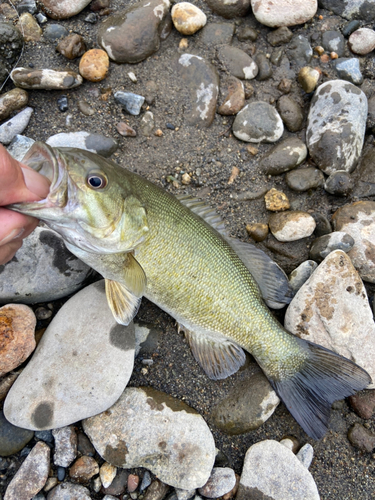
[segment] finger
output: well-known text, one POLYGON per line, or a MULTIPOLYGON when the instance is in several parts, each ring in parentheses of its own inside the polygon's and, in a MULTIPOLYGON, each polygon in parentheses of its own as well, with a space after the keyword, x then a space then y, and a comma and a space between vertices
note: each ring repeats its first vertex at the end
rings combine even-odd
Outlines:
POLYGON ((21 248, 22 244, 22 239, 18 239, 0 247, 0 265, 2 265, 6 263, 11 260, 19 249, 21 248))
POLYGON ((21 165, 21 167, 25 182, 26 186, 30 192, 34 195, 34 199, 24 200, 19 201, 35 201, 35 195, 41 199, 43 199, 48 195, 50 186, 50 181, 46 177, 42 175, 30 168, 25 166, 21 165))
POLYGON ((38 222, 35 218, 11 211, 4 208, 0 208, 0 246, 5 244, 19 237, 25 237, 37 226, 38 222))

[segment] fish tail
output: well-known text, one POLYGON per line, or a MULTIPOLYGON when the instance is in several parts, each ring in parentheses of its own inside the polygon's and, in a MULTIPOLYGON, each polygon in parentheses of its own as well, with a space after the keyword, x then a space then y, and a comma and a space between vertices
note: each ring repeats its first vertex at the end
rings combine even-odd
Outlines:
POLYGON ((366 371, 348 359, 321 346, 296 337, 300 348, 304 351, 305 360, 300 370, 284 379, 281 377, 277 380, 268 377, 272 386, 294 418, 309 436, 315 439, 320 439, 327 432, 331 406, 334 401, 343 399, 368 386, 371 382, 371 378, 366 371))

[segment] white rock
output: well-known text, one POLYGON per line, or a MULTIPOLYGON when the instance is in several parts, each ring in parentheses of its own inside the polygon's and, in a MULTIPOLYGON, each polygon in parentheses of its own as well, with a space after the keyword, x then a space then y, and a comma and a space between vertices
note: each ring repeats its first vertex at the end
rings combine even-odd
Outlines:
POLYGON ((107 410, 121 395, 131 375, 133 369, 135 340, 133 323, 127 327, 117 324, 107 303, 104 287, 104 279, 85 288, 64 304, 45 332, 34 355, 9 392, 4 405, 4 414, 9 421, 19 427, 36 430, 62 427, 107 410))
POLYGON ((3 123, 0 127, 0 142, 6 145, 10 143, 14 139, 16 135, 20 134, 24 131, 28 124, 30 120, 31 116, 33 112, 33 108, 27 107, 12 118, 3 123))
POLYGON ((296 457, 294 453, 278 442, 273 440, 268 440, 259 442, 250 447, 246 454, 238 492, 235 500, 242 500, 260 497, 269 498, 275 500, 318 500, 320 499, 317 487, 311 474, 307 469, 296 457))
POLYGON ((203 11, 191 3, 187 2, 181 2, 176 4, 172 7, 171 14, 173 23, 175 27, 181 34, 186 35, 191 35, 195 33, 205 25, 207 21, 207 18, 203 11))
POLYGON ((268 0, 251 0, 251 5, 255 18, 262 24, 271 27, 292 26, 305 23, 306 22, 313 18, 317 10, 318 4, 317 0, 279 0, 271 2, 268 0))
POLYGON ((202 495, 207 498, 215 498, 220 497, 226 494, 231 491, 234 487, 236 483, 236 478, 234 470, 228 467, 214 467, 211 474, 209 479, 205 485, 197 491, 202 495))
POLYGON ((296 456, 307 469, 309 468, 313 459, 314 454, 314 450, 312 446, 308 443, 307 443, 297 452, 296 456))
POLYGON ((285 242, 295 241, 307 237, 311 235, 316 227, 316 223, 312 216, 307 213, 298 211, 289 211, 285 212, 272 214, 270 217, 269 224, 270 229, 273 235, 278 241, 285 242))
POLYGON ((55 90, 61 90, 74 88, 82 84, 83 80, 82 76, 72 70, 58 71, 50 69, 35 69, 16 67, 10 74, 10 76, 16 86, 24 89, 55 90))
POLYGON ((105 488, 109 487, 112 483, 115 477, 117 472, 117 468, 107 462, 106 462, 100 467, 100 471, 99 471, 101 482, 104 488, 105 488))
POLYGON ((196 489, 190 490, 184 490, 179 488, 175 488, 175 492, 178 500, 191 500, 195 495, 196 489))
POLYGON ((350 48, 353 53, 360 55, 365 55, 374 50, 375 46, 375 31, 371 29, 367 28, 360 28, 352 33, 349 38, 348 43, 350 48))
MULTIPOLYGON (((336 352, 350 359, 366 370, 375 382, 375 326, 372 313, 364 286, 348 255, 339 249, 328 255, 294 297, 286 312, 285 319, 285 325, 286 329, 302 338, 323 346, 336 352)), ((369 387, 375 387, 374 383, 369 387)))

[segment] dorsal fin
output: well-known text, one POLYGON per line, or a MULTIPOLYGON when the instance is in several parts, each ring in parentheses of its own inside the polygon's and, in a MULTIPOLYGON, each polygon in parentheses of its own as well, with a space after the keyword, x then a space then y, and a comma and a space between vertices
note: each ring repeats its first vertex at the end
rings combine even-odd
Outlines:
POLYGON ((181 194, 176 196, 176 197, 182 204, 188 208, 194 213, 199 216, 208 223, 212 227, 221 234, 225 236, 225 226, 224 222, 220 216, 215 209, 209 206, 204 202, 198 199, 185 194, 181 194))

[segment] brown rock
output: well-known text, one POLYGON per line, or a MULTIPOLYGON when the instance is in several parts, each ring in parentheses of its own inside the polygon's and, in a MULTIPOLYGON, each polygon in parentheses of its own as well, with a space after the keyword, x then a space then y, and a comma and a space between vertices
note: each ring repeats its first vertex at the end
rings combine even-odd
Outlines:
POLYGON ((79 65, 79 71, 82 77, 89 81, 96 82, 103 80, 107 75, 109 68, 109 59, 107 54, 104 50, 98 49, 91 49, 84 54, 81 59, 79 65))
POLYGON ((53 19, 64 19, 72 17, 80 12, 89 4, 91 0, 44 0, 41 3, 43 9, 48 16, 53 19))
POLYGON ((267 210, 274 211, 282 211, 290 209, 290 203, 287 197, 283 192, 279 191, 273 188, 267 192, 265 196, 265 201, 267 210))
POLYGON ((81 56, 85 53, 86 49, 86 45, 82 36, 78 34, 74 33, 69 35, 60 41, 56 48, 56 50, 67 58, 71 60, 81 56))
POLYGON ((110 0, 93 0, 90 6, 90 10, 94 12, 98 12, 104 9, 107 9, 110 5, 110 0))
POLYGON ((4 94, 0 97, 0 120, 4 120, 9 117, 12 112, 20 109, 26 105, 28 101, 28 94, 24 89, 15 88, 4 94))
POLYGON ((265 240, 269 232, 268 224, 258 223, 251 223, 246 225, 246 229, 250 237, 255 241, 260 242, 265 240))
POLYGON ((370 453, 375 447, 375 435, 364 427, 364 426, 356 422, 348 431, 348 438, 352 445, 361 450, 370 453))
POLYGON ((161 499, 165 498, 166 493, 168 492, 169 488, 167 485, 156 479, 151 484, 147 489, 146 493, 143 500, 152 500, 161 499))
POLYGON ((0 16, 4 17, 7 20, 13 20, 18 18, 18 14, 16 9, 5 3, 1 3, 0 6, 0 16))
POLYGON ((116 124, 116 128, 120 135, 127 137, 136 137, 137 134, 135 130, 124 122, 120 122, 116 124))
POLYGON ((300 105, 291 97, 287 95, 282 95, 279 99, 277 103, 277 109, 286 127, 289 131, 294 132, 301 130, 303 123, 304 116, 303 111, 300 105))
POLYGON ((20 17, 17 25, 19 29, 23 35, 25 42, 35 41, 39 41, 42 35, 42 30, 33 16, 29 13, 23 13, 20 17))
POLYGON ((69 474, 71 478, 75 479, 80 482, 86 482, 90 480, 93 476, 99 474, 99 466, 95 459, 91 457, 87 456, 82 456, 76 460, 76 461, 69 470, 69 474))
POLYGON ((0 376, 4 375, 18 366, 28 357, 35 348, 35 341, 34 334, 36 322, 36 318, 31 308, 20 304, 10 304, 0 308, 0 376))
POLYGON ((128 478, 127 487, 127 488, 130 493, 132 493, 137 489, 139 482, 139 476, 133 474, 129 474, 128 478))
POLYGON ((220 89, 223 94, 224 92, 226 96, 222 105, 218 108, 217 112, 222 115, 235 115, 244 107, 245 103, 245 92, 243 83, 240 80, 233 76, 232 76, 227 79, 224 85, 224 89, 222 88, 220 89))
POLYGON ((349 397, 349 402, 352 408, 361 418, 366 419, 370 419, 374 413, 375 407, 375 390, 368 390, 349 397))

